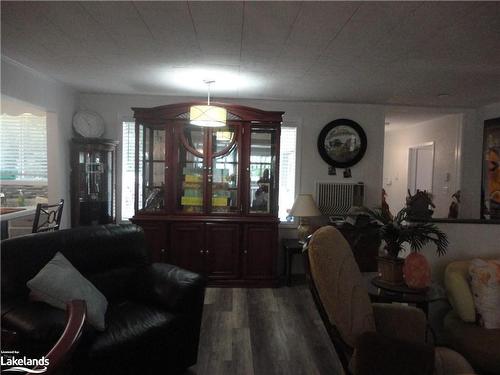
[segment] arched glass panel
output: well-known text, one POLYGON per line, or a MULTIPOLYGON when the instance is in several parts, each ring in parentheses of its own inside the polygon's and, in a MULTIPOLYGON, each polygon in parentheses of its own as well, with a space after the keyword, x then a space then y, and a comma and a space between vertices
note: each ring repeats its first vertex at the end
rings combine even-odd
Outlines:
POLYGON ((179 159, 178 174, 178 186, 177 209, 183 212, 202 213, 204 205, 203 189, 204 181, 203 177, 204 167, 203 149, 204 145, 204 129, 196 126, 186 126, 181 137, 183 137, 179 150, 178 161, 179 159))

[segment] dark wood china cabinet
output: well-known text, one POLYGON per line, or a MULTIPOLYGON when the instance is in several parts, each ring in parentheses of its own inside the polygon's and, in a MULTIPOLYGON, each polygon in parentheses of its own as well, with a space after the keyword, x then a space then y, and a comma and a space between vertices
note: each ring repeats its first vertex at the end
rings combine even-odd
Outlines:
POLYGON ((115 185, 116 153, 117 141, 100 138, 86 138, 80 137, 71 139, 71 221, 72 227, 88 225, 115 223, 115 185))
POLYGON ((279 146, 280 128, 283 112, 271 112, 243 106, 218 103, 211 104, 227 110, 226 126, 214 128, 191 125, 189 118, 190 106, 202 103, 182 103, 151 108, 133 108, 136 125, 136 186, 135 215, 131 221, 143 227, 154 261, 167 262, 207 275, 211 285, 241 286, 274 286, 277 280, 276 263, 278 244, 278 196, 279 146))

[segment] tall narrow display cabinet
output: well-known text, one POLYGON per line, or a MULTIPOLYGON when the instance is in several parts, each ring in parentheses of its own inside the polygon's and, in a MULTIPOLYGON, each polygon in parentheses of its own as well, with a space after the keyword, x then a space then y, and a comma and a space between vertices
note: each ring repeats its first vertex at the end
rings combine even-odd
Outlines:
POLYGON ((115 222, 115 184, 116 154, 117 141, 99 138, 86 138, 80 137, 71 139, 71 219, 72 227, 87 225, 109 224, 115 222))
POLYGON ((133 108, 136 125, 136 186, 135 215, 131 221, 143 227, 153 261, 170 263, 206 275, 211 285, 230 286, 275 286, 277 279, 276 265, 278 245, 278 226, 279 146, 280 128, 283 112, 264 111, 244 106, 212 103, 227 110, 226 127, 203 127, 192 125, 189 118, 191 106, 203 103, 182 103, 151 108, 133 108))

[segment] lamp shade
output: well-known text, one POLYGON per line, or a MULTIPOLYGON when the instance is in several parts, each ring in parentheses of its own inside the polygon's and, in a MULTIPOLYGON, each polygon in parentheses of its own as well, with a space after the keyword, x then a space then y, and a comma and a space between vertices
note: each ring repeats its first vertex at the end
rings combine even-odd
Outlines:
POLYGON ((301 217, 305 217, 322 216, 320 211, 315 203, 311 194, 299 194, 296 199, 294 203, 290 212, 292 216, 301 217))
POLYGON ((222 127, 226 126, 227 112, 225 108, 215 106, 207 105, 196 105, 190 107, 190 123, 193 125, 205 127, 222 127))

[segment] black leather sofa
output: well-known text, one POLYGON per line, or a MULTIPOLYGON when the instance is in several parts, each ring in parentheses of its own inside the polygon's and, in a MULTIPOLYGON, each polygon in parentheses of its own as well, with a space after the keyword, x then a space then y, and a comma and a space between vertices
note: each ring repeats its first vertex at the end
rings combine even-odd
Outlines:
POLYGON ((44 353, 61 334, 65 323, 65 313, 44 303, 31 301, 26 283, 59 251, 89 280, 105 295, 109 303, 106 315, 106 331, 99 332, 86 325, 80 342, 71 360, 72 374, 162 374, 181 373, 188 367, 196 363, 205 288, 205 279, 199 275, 168 264, 152 264, 149 259, 142 230, 134 225, 106 225, 71 229, 48 233, 28 235, 1 241, 1 256, 2 328, 17 332, 17 344, 24 353, 44 353))

